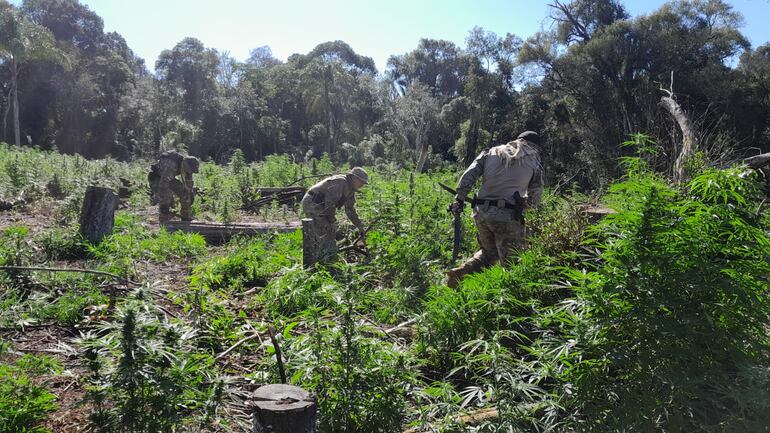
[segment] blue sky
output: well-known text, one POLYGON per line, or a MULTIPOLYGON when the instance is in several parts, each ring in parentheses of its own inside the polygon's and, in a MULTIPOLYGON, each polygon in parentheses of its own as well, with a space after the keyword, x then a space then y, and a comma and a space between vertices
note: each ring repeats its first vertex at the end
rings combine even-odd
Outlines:
MULTIPOLYGON (((269 45, 275 57, 284 60, 293 53, 306 53, 321 42, 340 39, 346 42, 359 54, 372 57, 381 73, 389 55, 406 53, 415 48, 420 38, 448 39, 462 46, 469 30, 477 25, 501 35, 511 32, 525 39, 538 30, 550 27, 548 0, 451 0, 435 1, 401 0, 375 1, 363 0, 80 0, 104 19, 105 31, 116 31, 124 37, 129 45, 152 69, 161 51, 172 47, 186 36, 196 37, 208 47, 229 51, 233 57, 243 61, 254 47, 269 45)), ((755 47, 770 41, 770 0, 728 0, 729 4, 744 15, 746 24, 742 30, 755 47)), ((626 0, 624 4, 633 16, 649 13, 666 2, 662 0, 626 0)), ((22 0, 12 0, 16 5, 22 0)))

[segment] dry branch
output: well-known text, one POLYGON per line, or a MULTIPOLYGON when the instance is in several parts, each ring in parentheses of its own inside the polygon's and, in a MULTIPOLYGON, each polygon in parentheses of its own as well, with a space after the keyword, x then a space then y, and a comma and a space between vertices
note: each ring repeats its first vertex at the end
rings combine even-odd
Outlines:
MULTIPOLYGON (((454 422, 463 426, 475 426, 487 421, 498 419, 499 415, 497 408, 484 408, 465 415, 457 415, 453 417, 454 422)), ((414 427, 404 431, 403 433, 420 433, 422 432, 433 431, 430 425, 426 426, 414 427)))
MULTIPOLYGON (((223 352, 219 354, 215 357, 215 360, 219 360, 224 357, 244 343, 251 340, 255 338, 259 338, 260 334, 255 331, 250 335, 241 339, 232 346, 223 352)), ((261 343, 261 337, 260 340, 261 343)))
POLYGON ((668 95, 661 97, 660 104, 663 108, 667 110, 677 123, 683 135, 682 142, 682 146, 678 156, 674 163, 673 174, 675 182, 681 182, 685 177, 685 163, 697 149, 697 141, 693 125, 689 117, 684 111, 675 99, 675 95, 673 89, 673 72, 672 70, 670 85, 669 89, 659 88, 668 95))

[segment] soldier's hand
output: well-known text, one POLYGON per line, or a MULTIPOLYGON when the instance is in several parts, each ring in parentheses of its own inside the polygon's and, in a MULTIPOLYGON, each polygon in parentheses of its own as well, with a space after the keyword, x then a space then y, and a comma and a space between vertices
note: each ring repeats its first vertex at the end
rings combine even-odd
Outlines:
POLYGON ((462 201, 456 201, 449 205, 448 211, 455 214, 461 214, 466 204, 462 201))
POLYGON ((361 227, 357 227, 357 238, 362 242, 364 242, 366 238, 366 232, 364 227, 362 225, 361 227))

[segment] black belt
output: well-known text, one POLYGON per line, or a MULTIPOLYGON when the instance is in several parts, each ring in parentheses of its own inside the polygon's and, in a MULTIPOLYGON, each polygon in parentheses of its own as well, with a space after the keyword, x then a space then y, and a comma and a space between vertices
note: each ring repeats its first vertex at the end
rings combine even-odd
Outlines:
MULTIPOLYGON (((473 208, 474 207, 479 205, 483 205, 499 207, 498 202, 499 204, 499 200, 474 199, 472 203, 473 208)), ((505 202, 504 208, 509 209, 517 209, 520 207, 511 203, 505 202)))

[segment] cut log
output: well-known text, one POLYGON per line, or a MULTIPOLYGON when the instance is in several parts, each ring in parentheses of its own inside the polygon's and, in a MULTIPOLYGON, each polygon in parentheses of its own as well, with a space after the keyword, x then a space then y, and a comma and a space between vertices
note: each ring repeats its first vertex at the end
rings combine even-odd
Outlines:
POLYGON ((261 207, 273 205, 273 203, 291 205, 297 204, 301 200, 305 193, 306 189, 302 187, 260 187, 249 191, 246 200, 242 209, 254 212, 258 212, 261 207))
POLYGON ((86 191, 79 219, 80 233, 84 238, 95 244, 100 242, 106 236, 112 233, 114 225, 114 214, 119 202, 118 196, 113 189, 94 186, 89 186, 86 191))
POLYGON ((249 236, 261 233, 288 232, 293 232, 301 226, 298 222, 276 222, 254 223, 232 223, 226 224, 202 221, 167 221, 162 223, 162 227, 170 232, 179 231, 190 233, 198 233, 202 235, 208 243, 215 244, 225 242, 234 236, 238 235, 249 236))
POLYGON ((618 213, 612 209, 605 206, 599 205, 583 204, 577 206, 578 210, 587 220, 591 225, 597 222, 607 215, 618 213))
POLYGON ((770 152, 762 154, 747 158, 744 161, 745 164, 754 169, 759 169, 764 167, 770 164, 770 152))
POLYGON ((310 393, 296 386, 280 384, 272 384, 260 387, 253 394, 252 406, 254 406, 253 421, 254 433, 316 433, 316 406, 315 397, 310 393))

